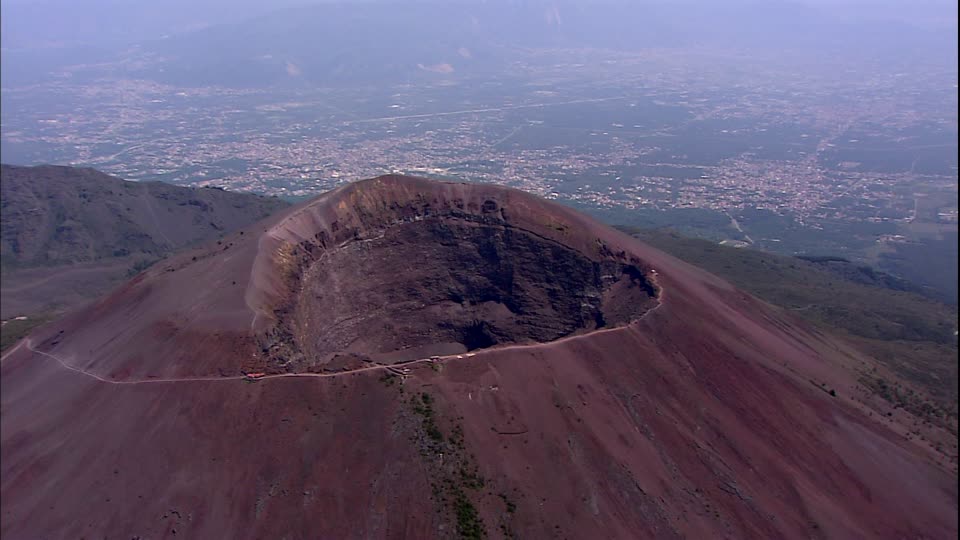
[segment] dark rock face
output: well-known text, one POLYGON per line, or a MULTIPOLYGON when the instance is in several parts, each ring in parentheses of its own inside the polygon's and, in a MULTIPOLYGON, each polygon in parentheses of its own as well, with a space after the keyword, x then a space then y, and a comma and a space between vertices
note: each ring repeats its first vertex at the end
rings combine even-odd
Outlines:
POLYGON ((461 352, 507 343, 546 342, 581 331, 623 324, 651 306, 653 290, 636 267, 613 259, 593 260, 570 247, 500 223, 479 223, 448 217, 435 217, 391 227, 381 237, 357 242, 327 252, 304 273, 295 319, 297 342, 312 356, 326 357, 340 351, 377 355, 414 348, 419 354, 461 352), (619 284, 616 304, 606 293, 619 284))

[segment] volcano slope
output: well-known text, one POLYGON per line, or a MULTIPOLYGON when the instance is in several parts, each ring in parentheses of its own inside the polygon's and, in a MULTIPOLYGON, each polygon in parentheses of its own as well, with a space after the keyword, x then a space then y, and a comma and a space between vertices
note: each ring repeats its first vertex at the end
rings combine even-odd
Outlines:
POLYGON ((347 185, 212 245, 165 260, 95 304, 35 331, 2 359, 1 505, 3 538, 432 538, 460 537, 589 538, 955 538, 957 533, 957 477, 938 463, 932 452, 896 434, 889 419, 869 416, 852 397, 855 374, 844 366, 862 360, 844 346, 711 276, 568 209, 512 189, 390 176, 347 185))

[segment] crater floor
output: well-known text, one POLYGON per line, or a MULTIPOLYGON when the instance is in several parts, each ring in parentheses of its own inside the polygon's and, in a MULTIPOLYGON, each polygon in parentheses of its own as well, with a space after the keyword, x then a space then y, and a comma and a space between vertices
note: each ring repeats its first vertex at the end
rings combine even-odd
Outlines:
POLYGON ((309 357, 328 361, 343 353, 364 355, 378 361, 400 361, 432 354, 450 354, 510 343, 545 342, 580 332, 627 323, 655 304, 653 287, 638 268, 612 258, 595 261, 572 248, 530 232, 496 223, 481 223, 449 217, 432 217, 390 227, 374 238, 356 241, 326 252, 302 274, 293 327, 298 346, 309 357))

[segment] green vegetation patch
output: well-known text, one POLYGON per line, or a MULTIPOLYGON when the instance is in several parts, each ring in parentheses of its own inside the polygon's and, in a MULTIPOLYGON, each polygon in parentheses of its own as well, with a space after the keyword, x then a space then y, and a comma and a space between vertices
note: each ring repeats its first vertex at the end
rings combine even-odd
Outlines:
POLYGON ((443 442, 444 436, 436 424, 434 414, 432 397, 428 393, 423 393, 419 397, 414 395, 411 399, 412 410, 422 417, 423 427, 424 433, 432 440, 438 443, 443 442))
POLYGON ((472 540, 478 540, 486 537, 486 532, 484 524, 476 509, 464 492, 460 491, 455 494, 454 507, 457 519, 457 529, 461 538, 472 540))
POLYGON ((898 383, 888 381, 881 377, 865 375, 859 378, 859 382, 876 394, 888 402, 895 408, 901 408, 926 422, 942 427, 956 436, 957 432, 956 426, 947 421, 952 416, 956 417, 956 410, 949 410, 923 397, 912 389, 903 387, 898 383))
POLYGON ((415 440, 433 479, 431 486, 434 500, 455 519, 457 535, 461 539, 477 540, 487 537, 486 527, 469 494, 478 493, 487 483, 480 473, 473 456, 466 451, 462 427, 457 422, 444 422, 452 425, 449 435, 444 434, 436 410, 436 399, 426 391, 412 395, 406 402, 415 416, 420 419, 415 440))
POLYGON ((35 328, 55 318, 52 314, 40 314, 42 315, 32 316, 23 320, 12 319, 4 322, 0 330, 0 351, 5 351, 27 335, 35 328))

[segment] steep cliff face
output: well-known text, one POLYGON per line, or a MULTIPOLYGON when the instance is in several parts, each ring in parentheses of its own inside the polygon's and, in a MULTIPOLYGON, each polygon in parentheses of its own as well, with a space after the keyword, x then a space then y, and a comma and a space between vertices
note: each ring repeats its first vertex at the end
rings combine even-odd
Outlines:
POLYGON ((895 433, 889 420, 869 417, 855 395, 857 355, 837 342, 711 276, 570 210, 515 190, 402 177, 383 177, 345 186, 204 248, 164 260, 105 299, 31 334, 2 360, 0 503, 4 538, 77 538, 93 531, 113 537, 343 538, 519 537, 528 538, 947 538, 957 536, 956 476, 937 465, 931 452, 895 433))

